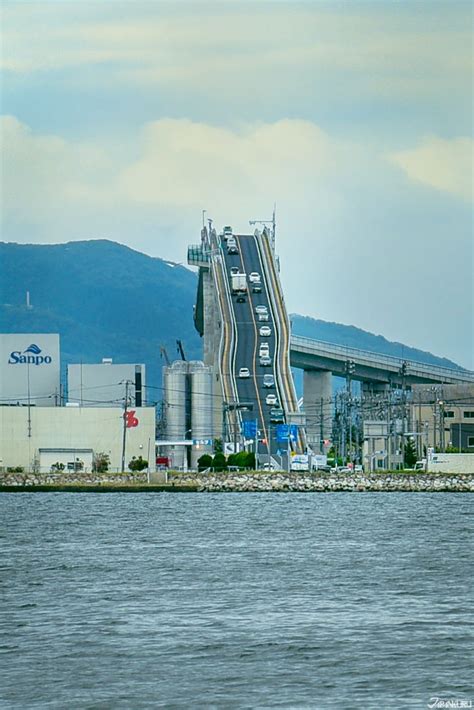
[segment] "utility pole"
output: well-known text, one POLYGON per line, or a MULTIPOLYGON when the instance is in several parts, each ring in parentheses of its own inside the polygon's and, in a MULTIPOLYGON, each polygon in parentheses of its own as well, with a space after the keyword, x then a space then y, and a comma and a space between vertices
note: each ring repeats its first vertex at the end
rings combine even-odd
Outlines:
POLYGON ((323 416, 323 397, 321 397, 320 404, 320 451, 322 455, 324 452, 324 437, 323 416))
POLYGON ((130 384, 132 384, 130 380, 126 380, 121 384, 125 384, 124 412, 123 415, 123 433, 122 446, 121 469, 123 473, 125 470, 125 462, 126 444, 127 422, 128 398, 128 388, 130 384))

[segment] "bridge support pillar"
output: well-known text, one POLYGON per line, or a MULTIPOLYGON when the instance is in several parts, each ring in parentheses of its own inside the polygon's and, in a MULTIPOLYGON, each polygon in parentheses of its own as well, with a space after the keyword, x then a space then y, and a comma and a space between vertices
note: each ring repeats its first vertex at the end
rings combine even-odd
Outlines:
POLYGON ((304 370, 303 387, 304 408, 306 416, 306 428, 308 444, 311 449, 317 453, 325 453, 324 440, 331 440, 332 432, 332 420, 333 416, 332 407, 332 374, 330 371, 310 370, 304 370))

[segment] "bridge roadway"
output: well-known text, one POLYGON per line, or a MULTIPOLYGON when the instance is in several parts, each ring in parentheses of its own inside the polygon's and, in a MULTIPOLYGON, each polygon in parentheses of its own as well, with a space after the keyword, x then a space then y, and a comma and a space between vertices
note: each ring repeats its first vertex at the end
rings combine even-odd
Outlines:
POLYGON ((353 364, 352 379, 366 382, 404 386, 415 384, 435 383, 444 384, 474 383, 474 372, 460 369, 459 370, 395 357, 373 352, 329 343, 300 336, 291 335, 290 350, 291 365, 306 370, 328 371, 337 376, 346 376, 346 363, 350 360, 353 364))
POLYGON ((240 409, 241 421, 256 421, 260 441, 258 447, 258 454, 275 454, 278 448, 275 433, 276 422, 270 422, 270 410, 274 407, 279 407, 282 400, 277 373, 277 324, 275 323, 269 298, 269 292, 258 246, 254 235, 234 235, 238 246, 239 254, 228 254, 225 242, 221 244, 222 253, 231 296, 235 327, 234 375, 238 401, 241 406, 248 402, 253 409, 240 409), (237 302, 237 295, 231 293, 231 275, 229 270, 233 267, 238 267, 239 271, 247 275, 247 293, 245 302, 237 302), (261 342, 268 342, 272 366, 260 366, 259 347, 261 342), (251 272, 257 272, 261 279, 261 293, 254 293, 248 277, 251 272), (259 321, 255 309, 259 305, 266 306, 269 316, 268 321, 259 321), (264 374, 273 374, 275 385, 271 389, 263 386, 264 374), (278 405, 266 405, 266 396, 271 393, 276 394, 278 401, 278 405), (263 337, 259 335, 259 328, 267 324, 271 329, 271 335, 263 337), (240 368, 249 368, 250 378, 238 378, 240 368))

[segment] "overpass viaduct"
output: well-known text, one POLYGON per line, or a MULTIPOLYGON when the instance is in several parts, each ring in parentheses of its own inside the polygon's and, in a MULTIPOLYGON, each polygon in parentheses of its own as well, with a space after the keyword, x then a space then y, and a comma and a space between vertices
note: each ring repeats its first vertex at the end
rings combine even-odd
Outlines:
MULTIPOLYGON (((250 235, 233 235, 229 227, 219 234, 212 228, 202 228, 201 243, 188 248, 188 263, 200 268, 194 318, 196 328, 203 338, 204 362, 213 369, 214 436, 241 438, 241 433, 249 421, 254 421, 260 434, 259 453, 271 454, 279 447, 275 437, 276 423, 291 423, 298 420, 298 406, 290 366, 304 370, 303 406, 307 412, 332 398, 332 375, 362 382, 362 393, 383 393, 392 388, 408 389, 415 383, 437 384, 474 383, 474 373, 466 370, 456 370, 328 343, 292 335, 279 276, 279 262, 275 254, 275 234, 265 228, 250 235), (232 275, 237 271, 247 283, 242 299, 234 291, 232 275), (282 417, 275 416, 268 402, 268 393, 275 393, 282 417), (260 350, 263 340, 267 345, 270 361, 263 365, 260 350), (270 374, 274 380, 274 389, 265 389, 264 378, 270 374), (257 271, 260 280, 258 290, 248 276, 257 271), (262 307, 266 313, 265 320, 259 320, 262 307), (250 371, 244 379, 241 375, 242 369, 250 371)), ((292 446, 301 451, 309 440, 316 449, 321 441, 321 431, 310 431, 312 418, 308 416, 306 427, 292 446)), ((330 438, 331 417, 327 415, 324 436, 330 438)))

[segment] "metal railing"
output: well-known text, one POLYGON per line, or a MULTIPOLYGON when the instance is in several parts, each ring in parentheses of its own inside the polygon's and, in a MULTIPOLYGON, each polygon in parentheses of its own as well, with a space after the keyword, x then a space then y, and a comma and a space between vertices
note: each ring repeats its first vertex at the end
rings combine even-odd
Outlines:
POLYGON ((384 365, 394 370, 399 371, 405 362, 407 366, 407 374, 417 372, 432 375, 438 375, 440 380, 444 378, 455 379, 461 382, 474 382, 474 372, 468 370, 445 367, 397 357, 351 347, 338 345, 302 336, 291 335, 290 349, 306 349, 315 352, 338 355, 345 359, 354 359, 361 363, 367 363, 372 366, 384 365))

